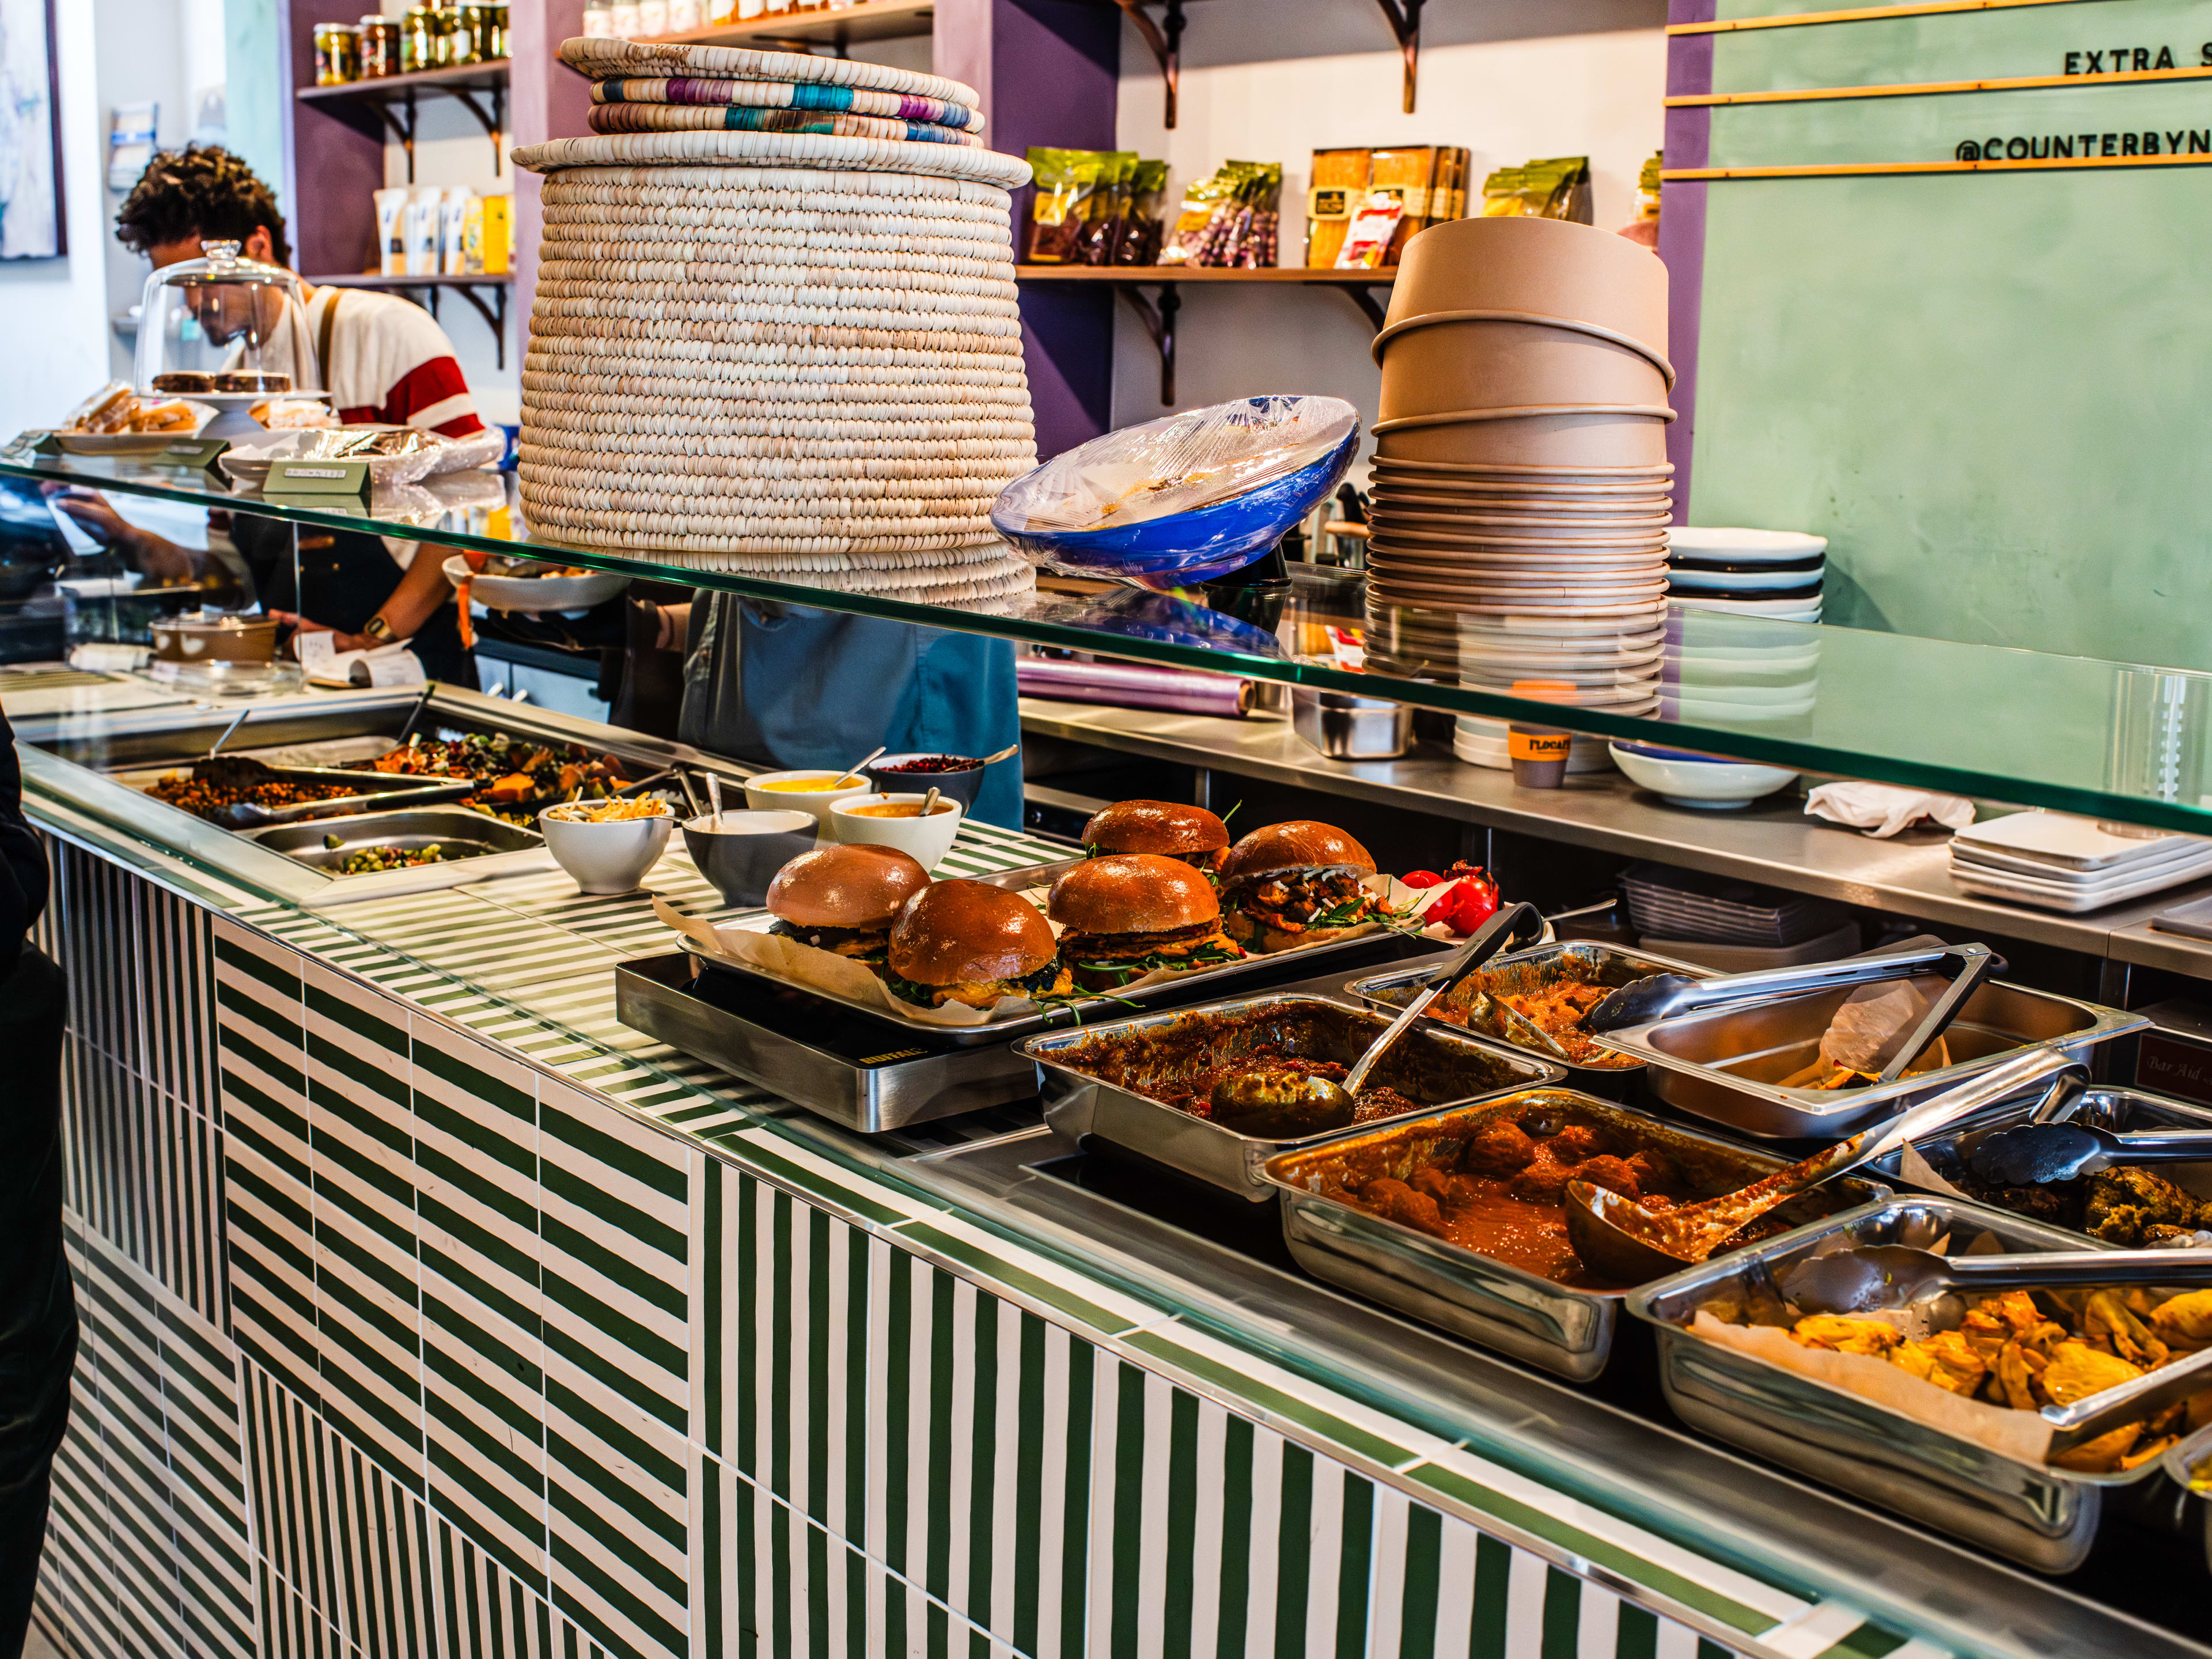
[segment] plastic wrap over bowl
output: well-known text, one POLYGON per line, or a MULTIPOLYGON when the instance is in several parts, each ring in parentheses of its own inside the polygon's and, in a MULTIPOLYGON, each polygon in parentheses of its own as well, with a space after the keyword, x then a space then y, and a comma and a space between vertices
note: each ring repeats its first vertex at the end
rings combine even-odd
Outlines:
POLYGON ((1221 576, 1259 557, 1334 489, 1356 453, 1360 426, 1354 407, 1340 399, 1314 396, 1261 396, 1191 411, 1108 434, 1057 457, 1006 487, 993 509, 993 524, 1006 540, 1034 562, 1085 574, 1125 578, 1158 590, 1182 586, 1221 576))

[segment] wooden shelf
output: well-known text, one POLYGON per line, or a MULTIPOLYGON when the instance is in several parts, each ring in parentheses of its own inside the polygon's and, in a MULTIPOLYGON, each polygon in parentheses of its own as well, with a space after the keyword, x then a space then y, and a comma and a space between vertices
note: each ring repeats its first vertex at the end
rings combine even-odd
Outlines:
POLYGON ((420 92, 448 93, 486 91, 508 83, 509 59, 362 79, 333 86, 306 86, 295 89, 295 99, 308 102, 386 99, 411 89, 420 92))
POLYGON ((501 60, 374 77, 331 86, 305 86, 295 88, 295 100, 310 104, 364 106, 374 111, 405 150, 408 183, 415 180, 415 145, 419 99, 427 96, 451 98, 465 106, 484 129, 492 144, 495 175, 504 172, 505 125, 510 75, 509 59, 501 60))
POLYGON ((783 11, 699 30, 652 38, 660 43, 754 46, 765 42, 788 42, 805 46, 828 45, 841 50, 854 43, 930 35, 933 30, 935 0, 858 0, 857 3, 839 10, 783 11))
POLYGON ((1362 270, 1298 267, 1228 268, 1180 265, 1151 266, 1020 264, 1016 267, 1017 279, 1026 282, 1107 284, 1125 299, 1140 319, 1161 358, 1161 404, 1170 406, 1176 402, 1176 324, 1181 304, 1181 285, 1285 285, 1328 289, 1347 296, 1375 331, 1384 326, 1385 309, 1370 290, 1389 288, 1395 283, 1395 267, 1362 270), (1158 287, 1157 301, 1142 293, 1145 287, 1158 287))
POLYGON ((493 333, 496 366, 504 369, 506 326, 514 276, 511 272, 422 275, 387 275, 379 272, 339 274, 305 278, 312 285, 392 291, 420 290, 428 295, 426 307, 434 318, 439 313, 439 295, 445 290, 457 293, 479 313, 493 333))

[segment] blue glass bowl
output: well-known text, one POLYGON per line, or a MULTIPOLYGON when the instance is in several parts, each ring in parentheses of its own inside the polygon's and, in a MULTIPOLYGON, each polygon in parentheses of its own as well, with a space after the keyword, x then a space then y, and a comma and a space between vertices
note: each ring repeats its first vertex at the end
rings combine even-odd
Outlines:
MULTIPOLYGON (((1335 489, 1357 453, 1360 431, 1355 417, 1344 439, 1313 463, 1244 492, 1192 510, 1121 525, 1078 531, 1028 530, 1030 495, 1046 467, 1041 467, 1009 485, 993 508, 993 525, 1007 542, 1032 561, 1079 574, 1128 580, 1159 592, 1186 586, 1223 576, 1260 558, 1335 489)), ((1163 421, 1104 434, 1072 453, 1076 459, 1100 450, 1107 454, 1163 421)), ((1262 410, 1281 399, 1259 396, 1241 402, 1262 410)))

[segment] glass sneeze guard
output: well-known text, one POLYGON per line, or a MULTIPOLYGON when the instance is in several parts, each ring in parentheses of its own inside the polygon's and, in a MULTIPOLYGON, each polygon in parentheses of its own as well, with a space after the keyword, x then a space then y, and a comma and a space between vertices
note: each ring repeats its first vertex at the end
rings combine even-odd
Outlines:
POLYGON ((470 472, 360 501, 279 501, 227 489, 212 476, 132 456, 36 455, 21 441, 0 453, 0 475, 108 489, 330 528, 390 534, 691 585, 769 601, 866 615, 1147 663, 1389 698, 1443 711, 2081 814, 2185 833, 2212 835, 2204 752, 2212 738, 2212 674, 1695 610, 1678 601, 1636 643, 1657 662, 1635 679, 1587 672, 1555 679, 1534 643, 1526 678, 1480 667, 1457 650, 1450 617, 1370 599, 1357 573, 1293 564, 1289 584, 1168 594, 1127 587, 943 605, 773 580, 654 557, 533 541, 503 476, 470 472), (1331 627, 1364 629, 1370 653, 1364 671, 1339 665, 1325 653, 1331 627))

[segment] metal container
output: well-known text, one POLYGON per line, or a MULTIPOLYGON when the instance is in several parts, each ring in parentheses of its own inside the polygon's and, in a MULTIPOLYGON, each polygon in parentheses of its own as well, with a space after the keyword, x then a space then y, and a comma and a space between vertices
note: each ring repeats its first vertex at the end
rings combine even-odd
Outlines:
MULTIPOLYGON (((1015 1053, 1034 1062, 1047 1123, 1072 1139, 1089 1135, 1139 1154, 1255 1203, 1267 1202, 1275 1192, 1261 1170, 1271 1158, 1328 1141, 1344 1130, 1283 1141, 1244 1135, 1081 1067, 1086 1065, 1120 1070, 1123 1059, 1142 1059, 1142 1048, 1179 1023, 1216 1019, 1256 1032, 1265 1025, 1291 1054, 1350 1064, 1390 1022, 1382 1014, 1322 996, 1291 993, 1251 998, 1026 1039, 1015 1045, 1015 1053)), ((1416 1024, 1378 1061, 1372 1079, 1429 1105, 1442 1107, 1558 1081, 1565 1075, 1560 1067, 1444 1026, 1416 1024)))
MULTIPOLYGON (((1656 1097, 1670 1106, 1759 1138, 1838 1139, 1946 1089, 2024 1045, 2050 1046, 2085 1062, 2094 1046, 2149 1024, 2146 1018, 2008 983, 1987 983, 1969 1000, 1945 1035, 1953 1064, 1885 1085, 1834 1091, 1781 1087, 1778 1082, 1816 1058, 1819 1039, 1852 988, 1841 988, 1684 1015, 1607 1034, 1607 1045, 1639 1054, 1650 1063, 1645 1081, 1656 1097)), ((1927 979, 1915 982, 1931 996, 1942 982, 1927 979)))
MULTIPOLYGON (((1566 978, 1615 988, 1649 974, 1674 973, 1694 979, 1712 978, 1712 970, 1637 951, 1597 942, 1559 941, 1498 957, 1478 975, 1492 993, 1517 994, 1541 989, 1566 978)), ((1435 972, 1435 963, 1357 979, 1345 987, 1346 993, 1382 1008, 1401 1009, 1435 972)), ((1576 1086, 1610 1094, 1646 1068, 1640 1059, 1624 1065, 1601 1066, 1563 1060, 1540 1049, 1523 1049, 1563 1066, 1576 1086)), ((1498 1036, 1492 1040, 1510 1042, 1510 1038, 1498 1036)))
POLYGON ((228 662, 264 664, 275 660, 276 623, 266 617, 185 613, 151 619, 149 626, 155 659, 185 663, 228 662))
MULTIPOLYGON (((2096 1086, 2076 1092, 2059 1115, 2061 1119, 2118 1133, 2173 1129, 2212 1130, 2212 1109, 2149 1092, 2113 1086, 2096 1086)), ((1913 1145, 1920 1160, 1942 1181, 1960 1185, 1969 1198, 1976 1196, 1961 1180, 1972 1178, 1966 1164, 1976 1146, 1987 1135, 2030 1121, 2038 1109, 2039 1097, 2030 1095, 1979 1113, 1913 1145)), ((2212 1198, 2212 1158, 2201 1162, 2156 1164, 2154 1172, 2200 1197, 2212 1198)), ((1940 1191, 1908 1174, 1902 1149, 1871 1166, 1887 1179, 1913 1190, 1940 1191)), ((2011 1214, 2010 1207, 1990 1200, 1977 1200, 2011 1214)), ((2054 1218, 2046 1222, 2071 1232, 2075 1230, 2054 1218)))
MULTIPOLYGON (((1784 1166, 1784 1160, 1570 1089, 1536 1089, 1459 1109, 1400 1120, 1268 1160, 1261 1178, 1281 1194, 1285 1239, 1301 1266, 1316 1277, 1517 1359, 1579 1382, 1600 1375, 1610 1358, 1626 1290, 1585 1289, 1563 1285, 1370 1212, 1320 1189, 1325 1169, 1349 1156, 1382 1148, 1406 1177, 1441 1162, 1456 1162, 1468 1139, 1493 1120, 1541 1109, 1603 1129, 1613 1141, 1662 1152, 1707 1196, 1737 1190, 1784 1166)), ((1783 1206, 1784 1216, 1803 1221, 1887 1195, 1880 1184, 1846 1177, 1783 1206)))
POLYGON ((921 1027, 911 1042, 888 1041, 880 1027, 787 991, 763 997, 684 951, 622 962, 616 969, 617 1014, 622 1023, 845 1127, 864 1133, 880 1133, 951 1115, 1026 1100, 1035 1092, 1034 1066, 1002 1044, 963 1048, 932 1047, 921 1027))
POLYGON ((443 888, 551 867, 551 859, 538 833, 465 808, 448 806, 359 813, 342 818, 282 825, 252 833, 250 839, 304 866, 329 874, 329 888, 313 901, 318 908, 443 888), (338 867, 348 856, 373 848, 392 847, 416 849, 435 843, 460 854, 435 863, 357 873, 340 873, 338 867), (339 842, 334 848, 325 844, 333 836, 339 842))
POLYGON ((2136 1485, 2160 1469, 2158 1460, 2113 1475, 2081 1474, 2021 1461, 1737 1350, 1699 1339, 1688 1329, 1701 1305, 1764 1292, 1785 1269, 1827 1238, 1846 1235, 1859 1243, 1899 1243, 1925 1247, 1948 1234, 1950 1252, 2079 1250, 2083 1243, 2071 1233, 1952 1199, 1899 1197, 1837 1217, 1630 1294, 1627 1311, 1656 1330, 1662 1384, 1670 1407, 1691 1427, 2044 1572, 2066 1573, 2087 1558, 2102 1516, 2106 1489, 2136 1485))
POLYGON ((1351 761, 1394 758, 1404 754, 1412 744, 1413 711, 1407 705, 1387 700, 1295 684, 1291 690, 1292 728, 1300 739, 1327 759, 1351 761))

